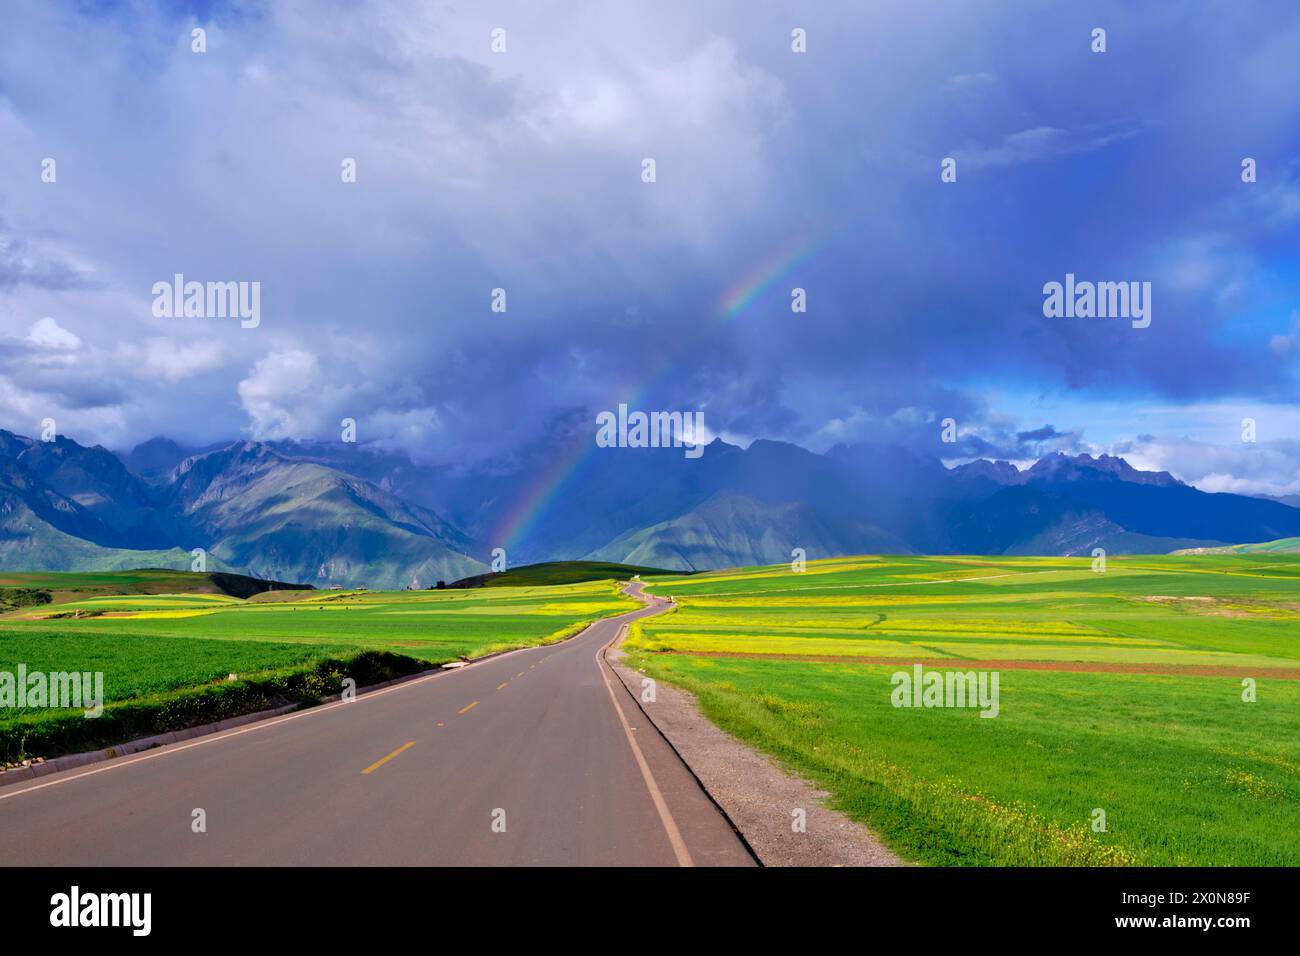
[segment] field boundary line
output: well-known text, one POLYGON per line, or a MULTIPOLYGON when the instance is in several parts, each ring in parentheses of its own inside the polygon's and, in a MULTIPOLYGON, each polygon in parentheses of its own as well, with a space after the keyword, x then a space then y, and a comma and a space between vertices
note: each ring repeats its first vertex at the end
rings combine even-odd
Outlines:
POLYGON ((1006 660, 944 657, 872 657, 861 655, 824 655, 698 650, 669 650, 655 651, 637 650, 648 656, 712 657, 742 660, 769 660, 803 662, 809 663, 896 666, 920 664, 954 670, 973 668, 1017 670, 1035 670, 1080 673, 1110 673, 1157 676, 1251 677, 1295 681, 1300 680, 1300 662, 1291 667, 1254 667, 1243 665, 1123 663, 1076 661, 1042 661, 1015 659, 1006 660))
MULTIPOLYGON (((844 590, 949 584, 1049 574, 1069 574, 1092 573, 1087 568, 1057 568, 1034 571, 1008 572, 1002 574, 940 579, 934 580, 860 584, 818 585, 795 586, 769 589, 764 594, 787 593, 793 591, 820 590, 844 590)), ((1128 565, 1117 561, 1114 569, 1166 574, 1188 573, 1223 574, 1281 580, 1293 580, 1288 576, 1251 575, 1244 572, 1271 567, 1281 567, 1292 566, 1287 563, 1229 571, 1194 569, 1178 570, 1140 565, 1128 565)), ((734 591, 715 592, 683 592, 684 598, 705 597, 734 597, 738 593, 734 591)))
MULTIPOLYGON (((1023 572, 1011 572, 1003 574, 919 581, 860 584, 820 585, 795 586, 769 590, 764 593, 784 593, 792 591, 821 590, 840 590, 931 585, 961 583, 972 581, 981 581, 1011 577, 1019 577, 1045 574, 1082 573, 1084 569, 1048 569, 1050 570, 1023 572)), ((684 598, 707 597, 735 597, 737 592, 732 591, 722 592, 683 592, 684 598)))

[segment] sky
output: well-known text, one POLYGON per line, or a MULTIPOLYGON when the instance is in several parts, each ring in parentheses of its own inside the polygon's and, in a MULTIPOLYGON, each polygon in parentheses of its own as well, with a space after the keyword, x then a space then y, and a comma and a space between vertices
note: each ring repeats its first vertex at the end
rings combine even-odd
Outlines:
POLYGON ((1300 493, 1300 5, 1278 2, 829 2, 622 0, 121 3, 5 0, 0 46, 0 426, 31 436, 51 417, 62 435, 123 450, 160 433, 193 446, 237 438, 338 440, 343 418, 356 419, 358 440, 407 451, 421 461, 473 466, 584 428, 623 401, 643 410, 703 411, 708 433, 738 443, 779 438, 820 452, 838 443, 899 443, 953 462, 983 455, 1026 463, 1052 451, 1114 453, 1217 492, 1300 493), (1078 281, 1150 283, 1151 325, 1135 329, 1127 318, 1045 317, 1044 284, 1078 281), (260 320, 155 315, 154 283, 186 280, 260 283, 260 320), (805 290, 806 312, 791 311, 793 289, 805 290), (956 443, 941 442, 944 419, 955 422, 956 443), (1255 182, 1242 182, 1243 159, 1255 160, 1255 182), (492 311, 493 289, 505 290, 505 312, 492 311), (793 30, 804 30, 806 53, 792 50, 793 30))

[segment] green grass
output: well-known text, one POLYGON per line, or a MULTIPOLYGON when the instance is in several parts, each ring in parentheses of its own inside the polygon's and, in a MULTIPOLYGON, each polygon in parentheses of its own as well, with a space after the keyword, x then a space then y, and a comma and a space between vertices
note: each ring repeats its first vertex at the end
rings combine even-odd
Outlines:
POLYGON ((187 591, 210 582, 208 575, 186 571, 147 568, 123 571, 83 572, 22 572, 0 571, 0 586, 39 588, 63 591, 98 591, 106 593, 146 593, 151 590, 187 591))
MULTIPOLYGON (((134 709, 209 690, 234 672, 243 681, 273 680, 352 660, 364 654, 394 655, 421 667, 562 639, 596 619, 630 609, 637 603, 619 594, 613 581, 542 588, 498 588, 472 591, 314 592, 293 603, 260 603, 211 594, 114 594, 25 609, 0 620, 0 670, 14 673, 21 662, 31 671, 103 671, 108 715, 116 708, 134 709)), ((39 732, 41 723, 75 718, 77 714, 55 709, 0 710, 0 756, 13 759, 15 743, 23 738, 55 739, 39 732)))
POLYGON ((628 642, 634 666, 695 692, 709 718, 828 790, 836 806, 874 828, 904 858, 926 863, 964 865, 1300 865, 1300 682, 1268 676, 1300 669, 1300 556, 1200 555, 1111 559, 1106 574, 1092 573, 1087 560, 951 558, 842 559, 810 564, 802 575, 784 566, 657 580, 650 589, 678 598, 678 611, 635 624, 628 642), (996 670, 1000 678, 1000 714, 985 720, 975 710, 894 708, 890 676, 906 666, 878 660, 933 661, 927 669, 996 670), (1050 662, 1097 670, 1089 673, 1016 668, 1019 662, 1050 662), (1258 702, 1244 703, 1238 667, 1257 677, 1258 702), (1094 833, 1089 823, 1096 807, 1106 812, 1107 831, 1094 833), (1187 673, 1188 665, 1225 669, 1220 676, 1187 673), (1165 670, 1170 673, 1117 673, 1105 669, 1165 670))
POLYGON ((0 593, 14 589, 35 589, 53 592, 56 602, 62 603, 82 597, 128 594, 152 594, 213 593, 244 597, 271 588, 286 588, 291 586, 244 575, 221 572, 201 572, 181 571, 165 568, 140 568, 117 571, 65 572, 18 572, 0 571, 0 593))

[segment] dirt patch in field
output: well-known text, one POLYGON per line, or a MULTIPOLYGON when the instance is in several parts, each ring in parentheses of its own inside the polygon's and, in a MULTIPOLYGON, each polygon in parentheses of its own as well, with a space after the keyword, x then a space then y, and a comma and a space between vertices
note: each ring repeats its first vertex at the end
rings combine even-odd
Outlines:
POLYGON ((693 651, 672 650, 640 653, 686 656, 846 664, 907 665, 920 664, 937 669, 1032 670, 1091 673, 1146 674, 1168 676, 1255 677, 1286 680, 1300 680, 1300 668, 1277 668, 1213 665, 1184 665, 1168 664, 999 660, 976 660, 952 658, 910 658, 820 655, 772 654, 750 652, 693 651))
POLYGON ((1269 617, 1287 619, 1300 607, 1295 601, 1265 601, 1243 597, 1177 596, 1151 595, 1142 598, 1143 602, 1156 603, 1188 611, 1200 615, 1227 618, 1269 617))
POLYGON ((268 590, 251 596, 246 599, 247 603, 279 603, 298 602, 310 599, 320 600, 322 596, 319 590, 268 590))

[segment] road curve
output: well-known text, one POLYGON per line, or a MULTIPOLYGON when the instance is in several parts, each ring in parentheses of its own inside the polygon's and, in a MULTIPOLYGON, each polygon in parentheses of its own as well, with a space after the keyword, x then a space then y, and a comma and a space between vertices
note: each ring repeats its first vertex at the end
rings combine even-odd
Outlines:
POLYGON ((0 863, 7 865, 595 865, 754 865, 752 855, 599 655, 625 623, 668 606, 633 583, 628 591, 648 602, 647 607, 593 624, 578 636, 553 646, 525 649, 337 703, 0 789, 0 863))

